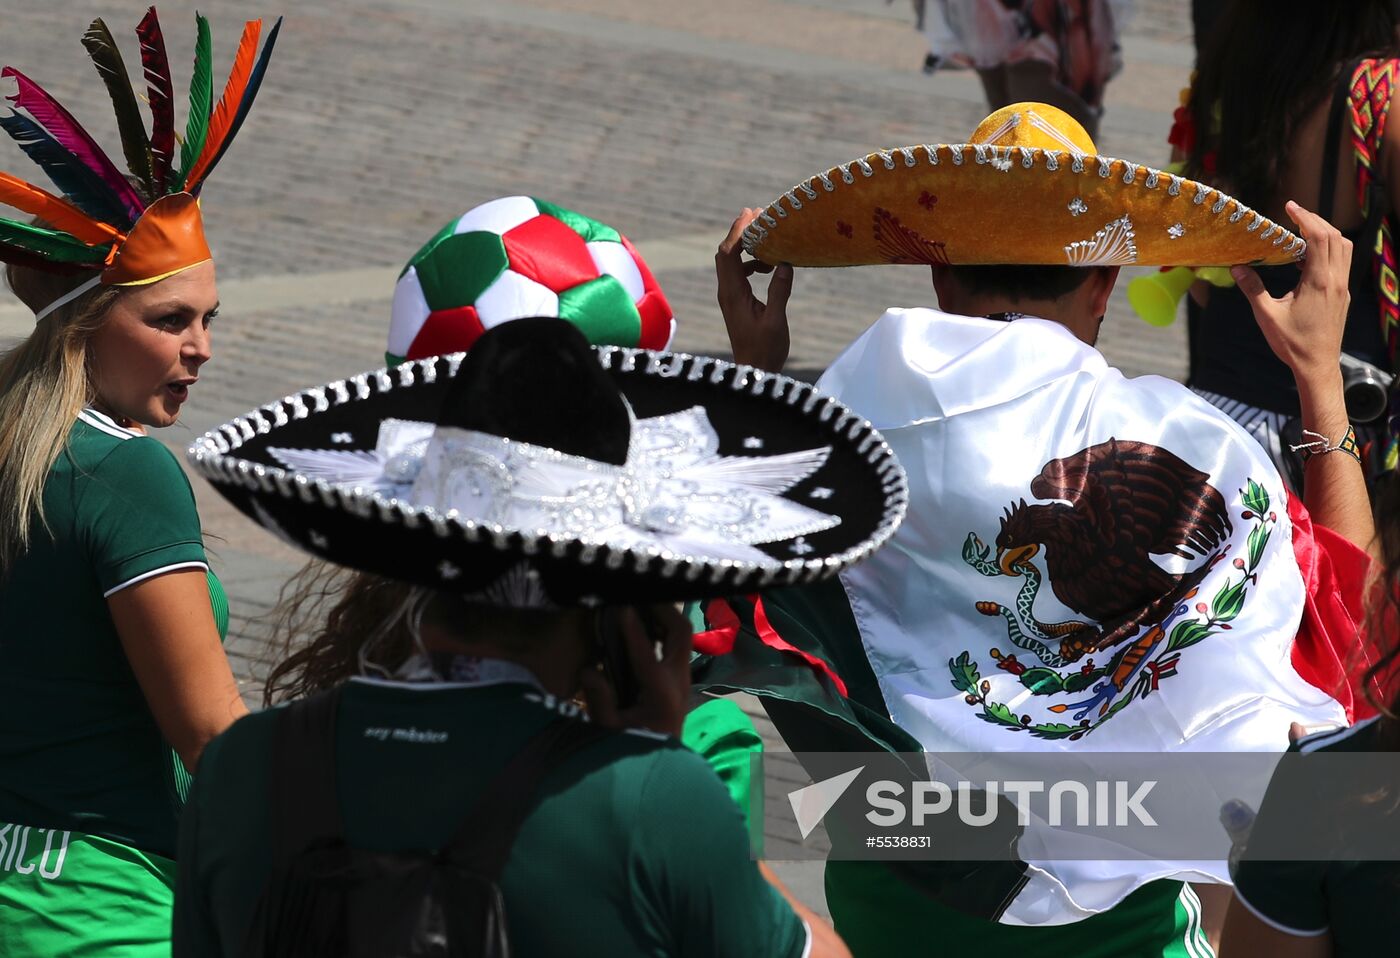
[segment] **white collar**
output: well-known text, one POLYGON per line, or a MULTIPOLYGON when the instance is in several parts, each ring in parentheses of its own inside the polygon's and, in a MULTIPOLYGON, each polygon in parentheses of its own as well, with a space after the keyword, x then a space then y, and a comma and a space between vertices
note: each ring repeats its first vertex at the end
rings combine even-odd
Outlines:
POLYGON ((103 432, 123 440, 141 436, 143 433, 120 426, 113 418, 91 407, 84 407, 80 412, 78 418, 87 424, 103 432))
POLYGON ((389 677, 353 676, 351 681, 385 687, 419 690, 466 689, 508 684, 524 684, 544 693, 544 688, 535 675, 526 667, 517 663, 499 659, 460 655, 453 656, 446 677, 429 657, 421 653, 414 653, 389 677))

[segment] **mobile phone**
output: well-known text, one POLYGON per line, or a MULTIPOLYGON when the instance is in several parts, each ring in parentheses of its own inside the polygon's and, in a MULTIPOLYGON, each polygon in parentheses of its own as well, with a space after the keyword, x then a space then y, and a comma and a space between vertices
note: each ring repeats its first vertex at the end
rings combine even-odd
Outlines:
MULTIPOLYGON (((600 611, 597 621, 599 656, 604 672, 613 688, 618 709, 626 709, 636 704, 640 694, 640 684, 636 677, 621 628, 621 616, 625 607, 609 606, 600 611)), ((635 607, 646 634, 655 642, 660 640, 660 626, 647 608, 635 607)))

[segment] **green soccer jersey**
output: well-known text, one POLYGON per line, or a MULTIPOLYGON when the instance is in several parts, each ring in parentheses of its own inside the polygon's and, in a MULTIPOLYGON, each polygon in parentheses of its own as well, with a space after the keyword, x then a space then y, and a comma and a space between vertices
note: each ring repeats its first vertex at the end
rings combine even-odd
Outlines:
MULTIPOLYGON (((1248 845, 1234 874, 1237 899, 1259 919, 1290 936, 1311 937, 1330 934, 1334 958, 1394 954, 1400 937, 1400 916, 1395 907, 1400 898, 1400 861, 1282 861, 1249 859, 1248 845)), ((1288 773, 1308 780, 1302 784, 1317 789, 1307 807, 1315 810, 1322 827, 1345 827, 1348 823, 1363 822, 1373 825, 1379 811, 1382 828, 1400 828, 1400 812, 1395 811, 1395 794, 1384 797, 1386 786, 1371 796, 1337 795, 1326 781, 1307 771, 1305 758, 1288 773), (1361 810, 1349 803, 1378 798, 1383 804, 1368 802, 1361 810)), ((1379 719, 1372 719, 1340 731, 1322 733, 1297 741, 1289 750, 1303 753, 1378 752, 1379 719)), ((1262 844, 1279 837, 1271 822, 1269 797, 1266 793, 1250 837, 1263 836, 1262 844)), ((1386 783, 1392 793, 1395 783, 1386 783)), ((1279 780, 1277 773, 1271 791, 1279 780)))
MULTIPOLYGON (((514 955, 705 956, 735 955, 800 956, 808 944, 807 929, 751 862, 741 815, 717 776, 698 755, 673 740, 621 733, 572 757, 544 779, 539 800, 518 833, 501 883, 514 955)), ((482 786, 556 714, 530 686, 518 683, 474 687, 445 684, 412 685, 355 679, 345 689, 336 723, 337 792, 349 843, 372 851, 437 848, 453 834, 482 786)), ((269 842, 269 767, 276 712, 247 716, 207 747, 182 824, 173 945, 176 957, 239 955, 273 858, 269 842)))
POLYGON ((42 496, 50 532, 36 528, 29 551, 19 559, 0 588, 0 822, 93 835, 169 859, 175 852, 180 783, 173 762, 126 658, 106 605, 108 596, 163 572, 186 568, 208 570, 191 486, 173 455, 157 441, 121 428, 103 414, 86 409, 71 429, 68 448, 53 465, 42 496))

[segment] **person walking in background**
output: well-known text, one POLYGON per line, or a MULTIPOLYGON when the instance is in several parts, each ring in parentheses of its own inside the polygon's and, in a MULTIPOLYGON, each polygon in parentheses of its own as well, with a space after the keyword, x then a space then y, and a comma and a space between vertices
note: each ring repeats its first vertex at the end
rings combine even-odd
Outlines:
POLYGON ((958 70, 972 68, 972 63, 950 27, 943 0, 913 0, 915 19, 915 29, 925 36, 929 48, 923 64, 923 72, 931 75, 942 69, 958 70))
MULTIPOLYGON (((114 39, 99 18, 83 38, 113 98, 129 170, 119 170, 41 86, 11 68, 21 112, 0 119, 0 126, 53 177, 64 198, 0 173, 0 201, 36 218, 35 224, 0 218, 0 254, 11 289, 36 314, 34 332, 0 358, 0 947, 3 955, 168 955, 178 814, 205 744, 246 711, 221 642, 229 620, 224 592, 208 567, 194 495, 177 461, 149 431, 174 425, 212 352, 211 326, 219 307, 213 264, 196 197, 253 101, 278 29, 274 27, 256 59, 262 21, 245 25, 240 59, 220 104, 193 96, 185 141, 175 157, 170 72, 154 8, 137 28, 152 93, 153 127, 148 137, 114 39)), ((195 76, 212 91, 208 24, 200 17, 195 76)))
MULTIPOLYGON (((1396 4, 1391 0, 1318 3, 1308 0, 1233 0, 1216 16, 1202 52, 1189 104, 1171 139, 1185 152, 1185 175, 1219 186, 1270 217, 1281 217, 1285 201, 1292 198, 1338 227, 1356 245, 1349 288, 1351 297, 1342 352, 1384 372, 1393 372, 1400 338, 1400 300, 1391 225, 1400 195, 1400 128, 1386 123, 1395 81, 1399 77, 1396 4)), ((1289 446, 1303 442, 1289 422, 1300 415, 1299 398, 1290 369, 1274 355, 1240 290, 1197 282, 1188 308, 1189 386, 1242 424, 1263 445, 1294 487, 1301 478, 1289 446)), ((1261 266, 1260 276, 1271 295, 1282 296, 1299 281, 1296 266, 1261 266)), ((1373 427, 1360 435, 1371 474, 1379 468, 1385 452, 1383 430, 1373 427)))
POLYGON ((918 24, 929 40, 930 52, 924 68, 930 72, 942 65, 972 65, 979 74, 990 112, 1020 101, 1044 102, 1057 107, 1074 117, 1092 137, 1098 135, 1106 84, 1122 68, 1118 36, 1131 4, 1122 0, 924 0, 915 4, 918 24))

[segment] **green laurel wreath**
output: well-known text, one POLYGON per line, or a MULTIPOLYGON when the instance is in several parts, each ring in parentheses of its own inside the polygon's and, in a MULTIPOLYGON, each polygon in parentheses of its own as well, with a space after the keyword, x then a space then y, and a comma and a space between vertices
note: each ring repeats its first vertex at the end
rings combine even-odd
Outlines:
MULTIPOLYGON (((1178 619, 1160 652, 1138 672, 1131 685, 1097 720, 1082 719, 1075 725, 1059 722, 1032 723, 1030 715, 1018 715, 1007 705, 987 699, 992 684, 981 676, 979 666, 966 650, 948 661, 953 688, 963 693, 968 705, 979 706, 978 719, 1012 730, 1026 732, 1039 739, 1076 741, 1096 729, 1132 702, 1152 695, 1161 680, 1174 676, 1181 652, 1218 632, 1232 628, 1229 623, 1242 613, 1250 585, 1257 583, 1257 568, 1277 522, 1267 490, 1251 478, 1240 492, 1244 509, 1240 518, 1254 523, 1246 542, 1245 555, 1234 558, 1234 566, 1243 574, 1238 581, 1227 581, 1209 602, 1197 602, 1195 611, 1207 618, 1182 618, 1190 611, 1187 602, 1198 594, 1193 589, 1167 620, 1178 619)), ((1045 667, 1028 667, 1018 675, 1020 682, 1036 696, 1085 690, 1101 678, 1114 672, 1132 646, 1132 642, 1119 649, 1104 667, 1061 672, 1045 667)), ((1214 561, 1224 560, 1231 548, 1227 545, 1214 561)))

